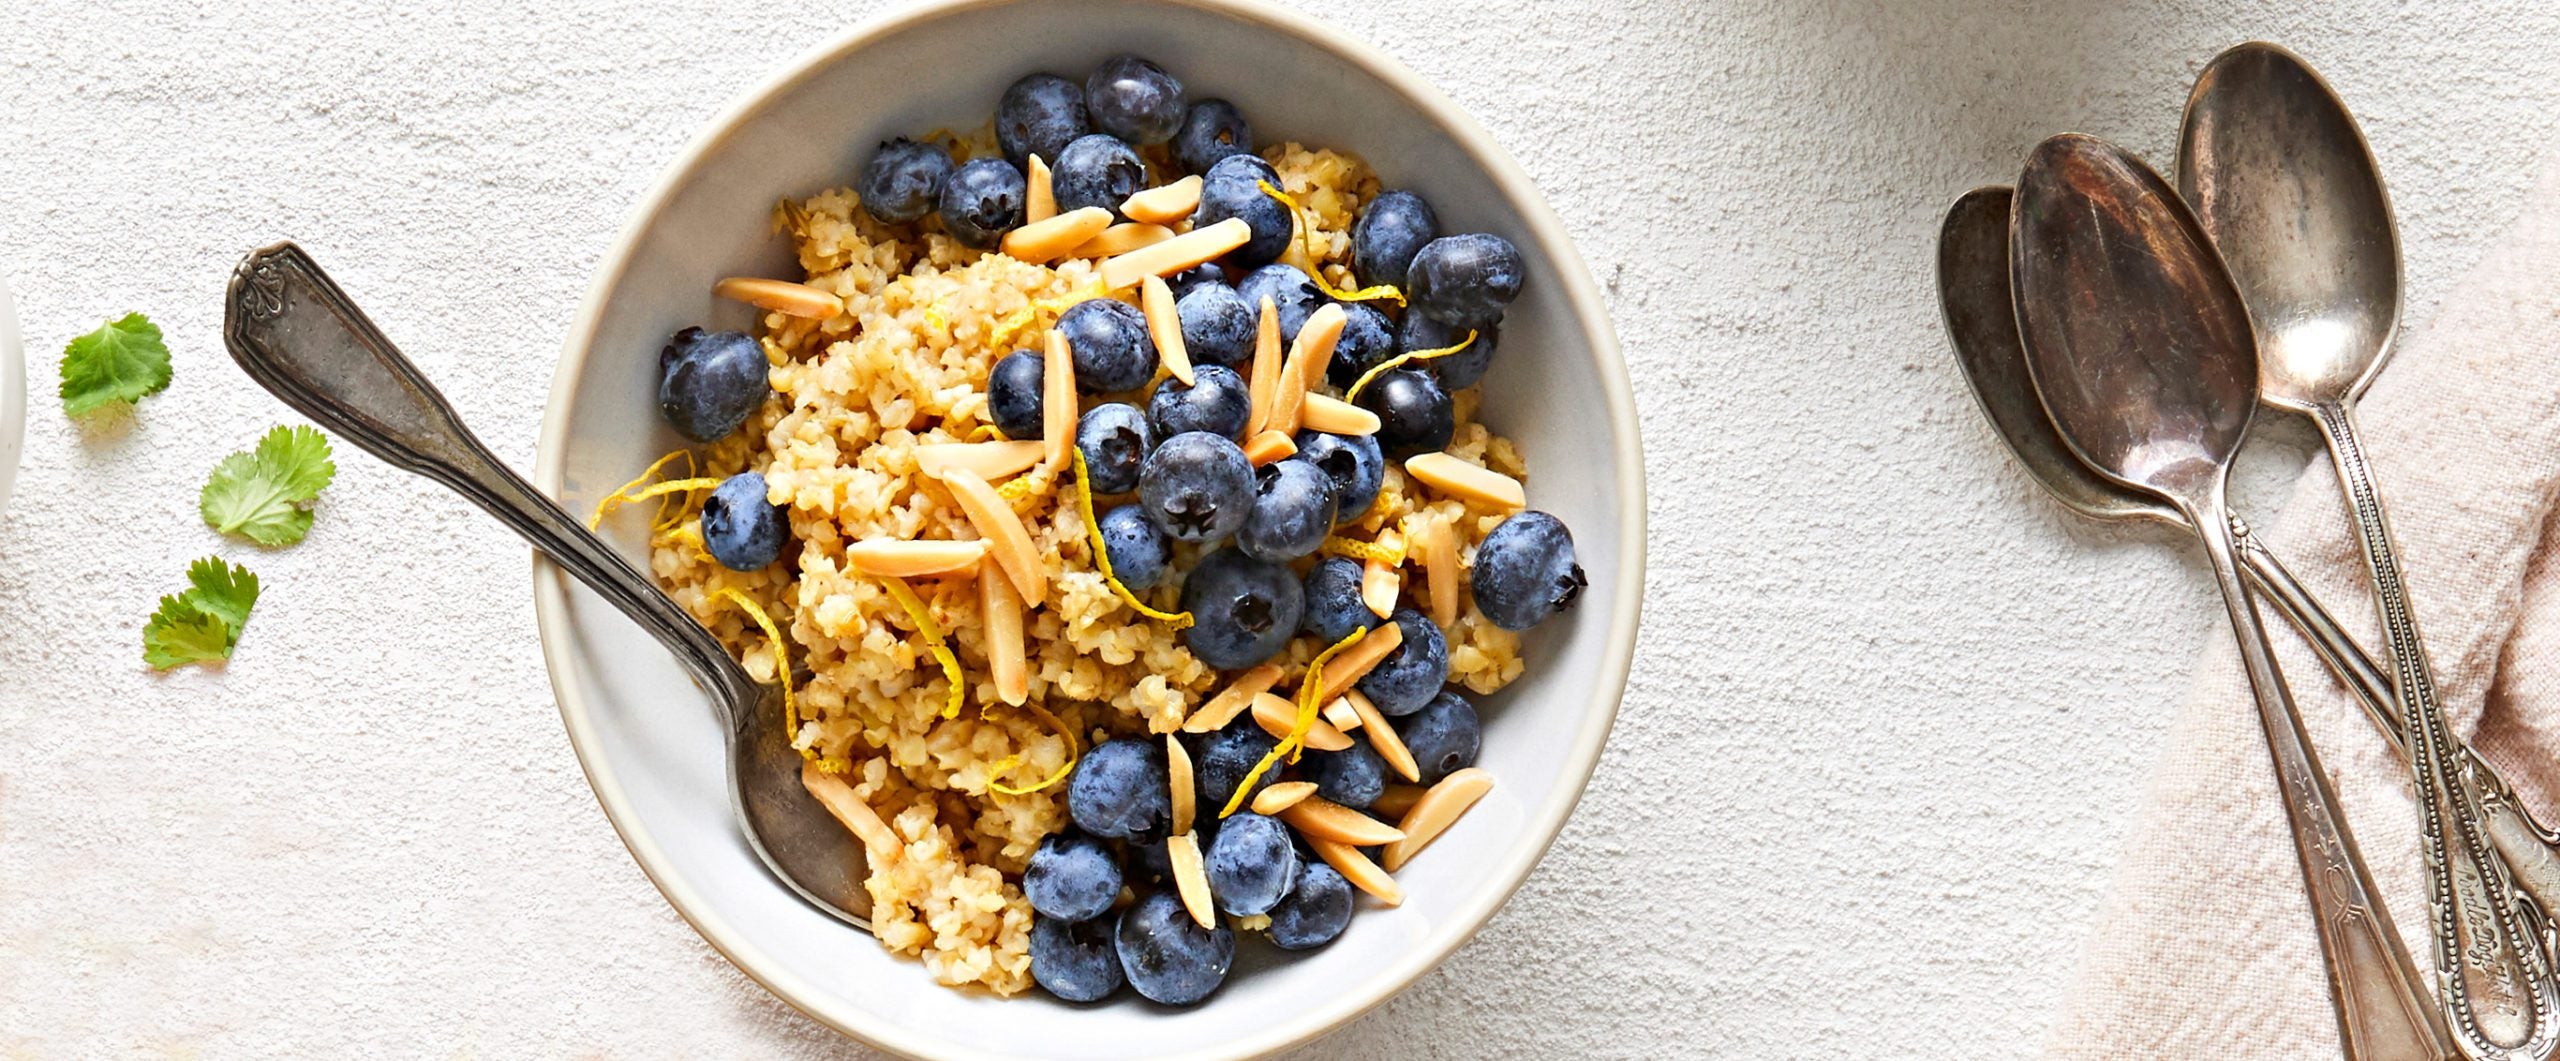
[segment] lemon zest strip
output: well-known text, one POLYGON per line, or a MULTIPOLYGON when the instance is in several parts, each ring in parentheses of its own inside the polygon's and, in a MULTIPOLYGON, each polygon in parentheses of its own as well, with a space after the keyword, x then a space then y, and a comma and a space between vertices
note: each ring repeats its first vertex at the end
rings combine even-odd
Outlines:
POLYGON ((993 424, 981 424, 970 432, 966 439, 971 442, 991 441, 1010 441, 998 427, 993 424))
POLYGON ((1373 542, 1365 542, 1345 537, 1336 536, 1325 539, 1320 546, 1320 551, 1327 555, 1342 556, 1363 560, 1373 560, 1392 565, 1401 565, 1406 557, 1406 549, 1399 547, 1393 548, 1373 542))
MULTIPOLYGON (((1399 288, 1388 283, 1347 290, 1335 286, 1323 276, 1320 268, 1309 270, 1310 280, 1329 297, 1337 301, 1354 302, 1385 299, 1401 306, 1406 304, 1406 300, 1399 288)), ((1298 218, 1300 207, 1294 199, 1268 181, 1258 179, 1257 184, 1263 193, 1279 202, 1291 212, 1293 221, 1298 218)))
POLYGON ((768 640, 775 654, 775 669, 781 686, 786 727, 784 735, 787 745, 794 747, 806 760, 819 761, 820 755, 813 749, 797 746, 800 721, 796 708, 787 646, 780 634, 778 628, 765 609, 737 589, 728 588, 720 591, 717 597, 731 602, 751 619, 768 640))
POLYGON ((1064 737, 1067 742, 1068 752, 1065 762, 1047 777, 1028 786, 1016 787, 991 779, 1008 772, 1021 761, 1018 753, 1009 755, 999 761, 991 773, 990 790, 1009 795, 1027 795, 1052 786, 1067 778, 1077 764, 1080 754, 1080 745, 1074 730, 1042 706, 1035 703, 1027 703, 1024 708, 1036 714, 1064 737))
POLYGON ((1333 657, 1362 640, 1368 634, 1368 630, 1357 630, 1318 653, 1308 664, 1297 689, 1297 714, 1289 734, 1276 744, 1243 779, 1218 816, 1222 820, 1231 816, 1241 807, 1260 779, 1286 754, 1292 764, 1297 762, 1305 741, 1320 713, 1321 705, 1317 702, 1323 686, 1323 668, 1333 657))
POLYGON ((1345 393, 1344 400, 1348 402, 1356 401, 1358 394, 1377 377, 1413 361, 1427 360, 1457 354, 1470 347, 1479 334, 1471 328, 1462 341, 1453 346, 1429 350, 1408 352, 1383 362, 1362 374, 1345 393))
POLYGON ((1190 612, 1167 613, 1151 607, 1138 599, 1113 573, 1105 544, 1094 512, 1087 461, 1079 446, 1073 450, 1077 479, 1080 511, 1086 527, 1089 544, 1097 569, 1113 592, 1142 615, 1169 623, 1176 631, 1193 626, 1194 618, 1190 612))
MULTIPOLYGON (((678 450, 662 456, 636 477, 599 501, 588 523, 589 530, 595 530, 608 515, 623 504, 718 486, 721 480, 691 477, 694 455, 688 450, 678 450), (688 477, 651 483, 670 463, 680 459, 685 462, 688 477)), ((652 531, 668 529, 681 518, 681 506, 669 509, 675 502, 662 500, 659 513, 651 520, 652 531)))
POLYGON ((964 700, 964 675, 956 656, 948 646, 943 631, 928 609, 902 578, 884 575, 879 578, 892 598, 901 606, 927 642, 930 654, 940 663, 950 689, 948 701, 940 715, 947 720, 957 716, 964 700))

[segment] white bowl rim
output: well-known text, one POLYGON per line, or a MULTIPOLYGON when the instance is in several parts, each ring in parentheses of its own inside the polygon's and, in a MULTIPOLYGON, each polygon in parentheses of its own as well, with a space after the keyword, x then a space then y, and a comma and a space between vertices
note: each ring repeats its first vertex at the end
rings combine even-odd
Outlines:
MULTIPOLYGON (((1540 841, 1516 847, 1493 871, 1498 885, 1452 913, 1451 923, 1469 926, 1408 954, 1364 996, 1345 995, 1206 1048, 1175 1056, 1186 1061, 1212 1061, 1274 1054, 1313 1042, 1399 993, 1466 943, 1520 887, 1577 807, 1614 724, 1630 669, 1643 602, 1647 504, 1637 409, 1605 301, 1557 217, 1528 177, 1479 124, 1450 98, 1391 56, 1306 14, 1258 0, 1158 0, 1250 21, 1333 53, 1371 75, 1438 122, 1499 186, 1532 190, 1520 205, 1522 221, 1553 254, 1551 270, 1582 329, 1608 409, 1620 502, 1613 612, 1592 690, 1593 704, 1566 760, 1568 776, 1531 824, 1540 841)), ((886 1022, 785 970, 729 926, 710 903, 670 872, 672 861, 650 838, 625 825, 632 811, 611 764, 588 752, 598 739, 577 682, 578 654, 569 649, 568 574, 536 553, 532 566, 538 637, 561 715, 584 774, 626 849, 678 914, 722 956, 777 998, 809 1017, 871 1046, 910 1057, 974 1057, 886 1022)), ((556 499, 564 490, 569 406, 602 318, 603 301, 632 262, 645 222, 659 212, 691 173, 779 94, 884 35, 959 11, 1021 2, 1017 0, 932 0, 865 19, 741 95, 709 123, 628 214, 573 320, 548 396, 536 454, 535 485, 556 499)))

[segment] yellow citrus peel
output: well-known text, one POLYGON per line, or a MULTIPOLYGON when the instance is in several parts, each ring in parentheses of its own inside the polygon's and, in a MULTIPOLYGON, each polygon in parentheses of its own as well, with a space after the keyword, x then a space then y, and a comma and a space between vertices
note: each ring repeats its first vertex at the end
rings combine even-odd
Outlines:
POLYGON ((682 458, 689 473, 693 467, 693 454, 687 450, 678 450, 661 457, 636 477, 613 493, 600 500, 588 523, 589 530, 596 530, 608 515, 623 504, 660 498, 660 510, 651 523, 652 531, 663 531, 682 519, 682 505, 671 496, 718 487, 720 479, 689 477, 653 482, 670 463, 682 458))
POLYGON ((1002 431, 993 424, 983 424, 972 430, 966 439, 971 442, 994 441, 1009 441, 1002 431))
POLYGON ((782 692, 786 743, 797 748, 804 759, 816 761, 821 757, 812 749, 798 746, 799 718, 797 713, 787 647, 775 623, 765 609, 741 592, 732 588, 721 590, 717 596, 728 601, 749 617, 767 638, 774 653, 774 665, 782 692))
POLYGON ((1260 779, 1285 756, 1293 763, 1297 762, 1307 736, 1320 716, 1323 668, 1336 655, 1359 642, 1369 632, 1360 629, 1321 651, 1309 662, 1296 691, 1297 711, 1290 733, 1262 758, 1241 782, 1219 814, 1221 820, 1233 815, 1244 803, 1260 779))
POLYGON ((1107 585, 1126 603, 1142 615, 1169 623, 1176 631, 1190 627, 1195 620, 1189 612, 1169 613, 1148 606, 1124 585, 1112 571, 1108 554, 1094 510, 1086 458, 1079 447, 1073 450, 1078 485, 1079 505, 1097 570, 1102 574, 1107 585))
POLYGON ((1343 556, 1366 561, 1373 560, 1392 565, 1400 565, 1406 557, 1406 550, 1402 547, 1392 547, 1374 542, 1366 542, 1344 537, 1337 536, 1328 538, 1320 544, 1320 551, 1326 555, 1343 556))
MULTIPOLYGON (((989 783, 990 790, 1009 795, 1025 795, 1053 786, 1071 774, 1079 759, 1079 742, 1073 729, 1038 703, 1023 705, 1061 734, 1067 742, 1068 752, 1064 763, 1048 776, 1028 786, 1016 787, 992 779, 989 783)), ((991 776, 1002 776, 1020 763, 1019 753, 1001 759, 991 772, 991 776)))
POLYGON ((1478 333, 1471 329, 1462 341, 1453 346, 1429 350, 1408 352, 1383 362, 1364 373, 1345 392, 1344 401, 1356 402, 1357 395, 1377 377, 1411 362, 1431 359, 1453 355, 1465 350, 1475 341, 1478 333))
MULTIPOLYGON (((1407 300, 1395 285, 1383 284, 1348 290, 1335 286, 1324 277, 1320 268, 1308 269, 1310 278, 1326 295, 1336 301, 1355 302, 1374 300, 1391 300, 1401 307, 1407 300)), ((1294 199, 1268 181, 1258 181, 1259 189, 1289 210, 1294 221, 1299 217, 1300 208, 1294 199)))
POLYGON ((943 631, 926 606, 903 579, 892 576, 881 576, 880 580, 894 600, 901 606, 927 642, 929 652, 940 664, 949 685, 949 699, 940 716, 946 719, 956 718, 964 700, 964 674, 956 656, 948 646, 943 631))

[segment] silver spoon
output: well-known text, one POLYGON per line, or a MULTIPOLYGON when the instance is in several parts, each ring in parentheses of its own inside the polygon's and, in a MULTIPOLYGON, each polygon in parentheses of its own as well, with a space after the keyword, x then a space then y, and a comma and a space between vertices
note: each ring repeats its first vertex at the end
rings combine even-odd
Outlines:
MULTIPOLYGON (((1974 395, 1999 436, 2036 481, 2062 505, 2086 517, 2103 521, 2152 521, 2193 532, 2173 506, 2098 476, 2069 452, 2034 391, 2017 333, 2008 269, 2012 189, 1996 186, 1977 189, 1959 198, 1941 226, 1938 289, 1946 327, 1974 395)), ((2405 722, 2388 675, 2266 547, 2234 521, 2242 571, 2262 598, 2275 604, 2362 705, 2367 717, 2406 760, 2405 722)), ((2466 745, 2460 748, 2466 767, 2456 779, 2476 785, 2490 838, 2515 871, 2519 885, 2545 910, 2560 910, 2560 840, 2534 819, 2501 776, 2466 745)))
POLYGON ((2394 930, 2307 737, 2239 572, 2226 493, 2229 462, 2245 437, 2256 402, 2257 366, 2248 313, 2204 235, 2165 183, 2138 160, 2102 140, 2066 133, 2037 145, 2018 183, 2011 219, 2011 269, 2021 337, 2034 384, 2067 448, 2102 476, 2170 503, 2197 532, 2222 594, 2276 773, 2327 967, 2342 1043, 2351 1059, 2448 1057, 2445 1030, 2394 930))
POLYGON ((2376 597, 2410 748, 2429 887, 2439 1000, 2461 1045, 2470 1057, 2542 1061, 2560 1047, 2560 994, 2507 867, 2484 832, 2482 800, 2461 781, 2462 747, 2447 725, 2381 500, 2355 428, 2354 403, 2385 361, 2400 306, 2399 255, 2390 205, 2371 153, 2343 103, 2300 58, 2270 44, 2244 44, 2220 54, 2200 76, 2188 103, 2181 139, 2179 177, 2182 193, 2219 251, 2257 324, 2260 399, 2276 408, 2309 416, 2319 425, 2351 507, 2376 597))
POLYGON ((723 724, 732 801, 746 843, 779 879, 818 908, 865 929, 869 902, 861 883, 865 857, 858 843, 801 785, 801 757, 782 739, 785 725, 779 689, 755 683, 710 634, 604 542, 503 464, 464 426, 440 394, 300 248, 288 241, 255 251, 239 263, 228 285, 224 335, 229 350, 247 374, 295 409, 383 460, 446 485, 498 518, 665 644, 711 697, 723 724))

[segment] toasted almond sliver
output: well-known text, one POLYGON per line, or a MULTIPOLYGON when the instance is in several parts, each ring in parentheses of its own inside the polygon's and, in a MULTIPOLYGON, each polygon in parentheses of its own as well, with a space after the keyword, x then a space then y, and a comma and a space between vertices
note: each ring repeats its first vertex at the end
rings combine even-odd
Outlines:
POLYGON ((1072 258, 1107 258, 1171 239, 1175 235, 1170 228, 1157 224, 1125 223, 1110 226, 1066 255, 1072 258))
POLYGON ((1193 367, 1188 357, 1176 301, 1168 284, 1160 277, 1149 276, 1142 281, 1142 307, 1148 322, 1150 335, 1162 365, 1171 376, 1189 387, 1196 383, 1193 367))
POLYGON ((1268 816, 1276 816, 1289 807, 1313 795, 1318 788, 1313 782, 1289 781, 1271 784, 1255 795, 1251 803, 1251 809, 1256 813, 1268 816))
POLYGON ((1253 467, 1258 467, 1288 458, 1298 450, 1294 442, 1288 435, 1276 431, 1266 430, 1247 439, 1242 449, 1253 467))
MULTIPOLYGON (((1275 738, 1285 739, 1295 724, 1297 716, 1297 704, 1275 694, 1265 693, 1255 697, 1252 706, 1253 715, 1257 723, 1275 738)), ((1353 743, 1351 738, 1319 717, 1314 722, 1305 739, 1306 747, 1322 751, 1340 751, 1350 748, 1353 743)))
POLYGON ((1000 700, 1018 707, 1027 700, 1029 688, 1024 617, 1021 599, 1009 576, 991 559, 984 561, 977 580, 989 668, 1000 700))
POLYGON ((1275 392, 1270 428, 1293 434, 1301 425, 1301 410, 1305 396, 1323 378, 1347 318, 1339 303, 1327 303, 1307 318, 1293 342, 1280 375, 1278 388, 1275 392))
POLYGON ((1003 254, 1029 264, 1043 264, 1068 255, 1110 227, 1113 217, 1108 209, 1096 206, 1064 212, 1041 221, 1027 223, 1006 233, 1000 245, 1003 254))
POLYGON ((1400 830, 1371 818, 1357 810, 1311 795, 1283 811, 1278 817, 1311 840, 1320 839, 1359 847, 1374 846, 1403 839, 1406 835, 1400 830))
POLYGON ((1265 663, 1254 667, 1237 676, 1229 685, 1192 712, 1181 727, 1183 732, 1198 734, 1216 732, 1252 705, 1255 697, 1270 690, 1285 674, 1278 665, 1265 663))
POLYGON ((1341 435, 1374 435, 1383 425, 1376 414, 1364 408, 1321 393, 1310 391, 1303 396, 1300 410, 1301 426, 1309 430, 1341 435))
POLYGON ((865 845, 874 868, 885 867, 898 862, 904 849, 895 832, 853 789, 841 776, 825 772, 815 760, 803 762, 802 773, 804 788, 865 845))
POLYGON ((1274 397, 1278 389, 1282 365, 1281 342, 1276 308, 1272 299, 1266 295, 1259 302, 1256 347, 1248 376, 1250 411, 1247 430, 1248 437, 1262 434, 1271 423, 1274 397))
POLYGON ((1212 896, 1196 835, 1186 830, 1168 839, 1168 858, 1182 903, 1200 927, 1212 930, 1216 929, 1216 913, 1212 904, 1212 896))
POLYGON ((1024 222, 1028 224, 1047 220, 1057 215, 1050 169, 1038 155, 1032 154, 1027 161, 1028 171, 1024 222))
POLYGON ((1063 332, 1052 329, 1046 335, 1044 356, 1043 409, 1044 460, 1054 469, 1062 473, 1071 465, 1074 434, 1078 413, 1072 354, 1063 332))
POLYGON ((844 553, 849 566, 857 572, 874 576, 919 577, 974 571, 989 551, 987 541, 911 540, 872 537, 845 545, 844 553))
POLYGON ((1362 718, 1352 709, 1347 696, 1328 702, 1322 710, 1321 716, 1325 721, 1348 734, 1362 725, 1362 718))
POLYGON ((1399 567, 1373 558, 1365 561, 1361 589, 1361 598, 1371 612, 1381 618, 1390 617, 1400 596, 1402 579, 1399 567))
POLYGON ((1389 843, 1381 853, 1384 868, 1391 872, 1401 868, 1411 857, 1429 844, 1477 802, 1493 785, 1493 776, 1483 769, 1470 767, 1453 772, 1429 789, 1401 816, 1399 827, 1405 834, 1403 839, 1389 843))
POLYGON ((820 319, 832 318, 843 311, 843 303, 837 296, 800 283, 765 278, 731 277, 718 281, 712 290, 716 296, 743 302, 771 311, 797 317, 820 319))
POLYGON ((1024 471, 1042 462, 1046 446, 1040 440, 1007 440, 970 443, 933 443, 916 445, 914 451, 918 470, 928 476, 940 479, 951 468, 965 468, 992 482, 1024 471))
POLYGON ((1390 782, 1370 808, 1372 813, 1384 817, 1400 819, 1420 798, 1427 790, 1422 786, 1390 782))
POLYGON ((1012 581, 1026 607, 1037 607, 1045 601, 1046 575, 1043 562, 1018 514, 984 479, 964 469, 956 469, 943 479, 972 525, 988 543, 991 557, 1012 581))
POLYGON ((1204 181, 1198 174, 1171 183, 1134 193, 1121 204, 1120 213, 1133 221, 1169 225, 1189 217, 1196 210, 1204 181))
POLYGON ((1406 459, 1405 470, 1423 483, 1445 494, 1471 502, 1508 510, 1525 508, 1525 490, 1518 480, 1444 453, 1425 453, 1406 459))
POLYGON ((1362 730, 1372 747, 1389 766, 1408 781, 1418 781, 1420 772, 1415 758, 1400 736, 1370 700, 1355 688, 1342 698, 1362 721, 1362 730))
POLYGON ((1454 528, 1445 522, 1435 521, 1425 525, 1427 529, 1420 538, 1411 542, 1411 547, 1420 550, 1423 571, 1427 582, 1427 600, 1432 620, 1445 629, 1455 625, 1459 617, 1459 597, 1458 550, 1454 528))
POLYGON ((1343 875, 1349 882, 1391 907, 1401 905, 1404 890, 1385 871, 1354 847, 1333 841, 1310 838, 1307 843, 1316 854, 1343 875))
POLYGON ((1196 795, 1192 762, 1182 743, 1174 734, 1168 733, 1165 737, 1167 755, 1171 810, 1171 827, 1174 832, 1186 834, 1191 832, 1195 814, 1196 795))
POLYGON ((1320 699, 1329 699, 1341 695, 1402 643, 1401 627, 1394 623, 1383 623, 1326 663, 1319 689, 1320 699))
POLYGON ((1116 291, 1135 285, 1146 275, 1164 276, 1216 259, 1241 246, 1252 236, 1250 226, 1241 218, 1229 218, 1211 225, 1105 260, 1100 270, 1106 289, 1116 291))

